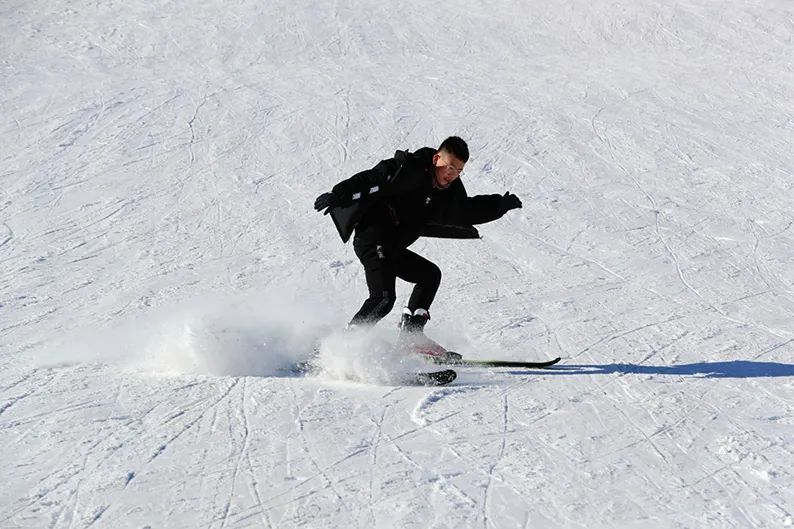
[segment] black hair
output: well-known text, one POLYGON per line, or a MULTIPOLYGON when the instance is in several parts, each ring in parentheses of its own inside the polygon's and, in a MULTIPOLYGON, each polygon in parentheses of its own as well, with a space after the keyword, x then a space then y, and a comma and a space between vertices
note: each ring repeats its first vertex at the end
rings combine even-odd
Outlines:
POLYGON ((437 151, 445 151, 453 155, 462 162, 466 163, 469 158, 469 152, 468 147, 465 141, 459 137, 455 136, 450 136, 443 141, 437 151))

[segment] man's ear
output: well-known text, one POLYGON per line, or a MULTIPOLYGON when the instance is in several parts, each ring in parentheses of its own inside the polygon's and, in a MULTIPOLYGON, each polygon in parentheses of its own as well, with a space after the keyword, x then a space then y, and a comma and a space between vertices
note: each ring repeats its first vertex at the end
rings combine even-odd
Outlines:
POLYGON ((437 151, 436 155, 435 153, 432 160, 434 166, 438 163, 436 162, 440 159, 440 155, 437 151))

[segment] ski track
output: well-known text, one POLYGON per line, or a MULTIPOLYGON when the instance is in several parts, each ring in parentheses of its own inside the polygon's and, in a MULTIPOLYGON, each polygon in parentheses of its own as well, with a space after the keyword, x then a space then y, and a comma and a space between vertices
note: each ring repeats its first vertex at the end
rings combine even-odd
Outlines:
POLYGON ((491 489, 493 482, 495 470, 505 456, 505 446, 508 427, 508 417, 509 409, 507 392, 503 396, 503 425, 501 438, 498 455, 496 456, 495 461, 490 467, 488 471, 488 481, 484 493, 484 498, 482 502, 482 513, 483 527, 487 529, 492 523, 489 519, 488 513, 491 493, 491 489))

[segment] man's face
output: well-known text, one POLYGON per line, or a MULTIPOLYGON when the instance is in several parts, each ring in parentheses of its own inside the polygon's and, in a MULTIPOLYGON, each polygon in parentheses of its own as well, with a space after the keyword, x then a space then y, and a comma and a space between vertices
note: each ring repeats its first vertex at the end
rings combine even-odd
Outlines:
POLYGON ((459 177, 464 168, 465 163, 461 161, 451 153, 444 151, 439 151, 433 156, 434 172, 433 184, 436 189, 445 189, 459 177))

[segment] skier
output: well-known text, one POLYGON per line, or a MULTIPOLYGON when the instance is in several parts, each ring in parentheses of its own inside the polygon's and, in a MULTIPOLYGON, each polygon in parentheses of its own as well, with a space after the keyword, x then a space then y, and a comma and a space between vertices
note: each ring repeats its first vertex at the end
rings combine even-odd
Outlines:
POLYGON ((398 277, 415 285, 401 318, 399 342, 424 336, 423 330, 430 317, 429 310, 439 287, 442 273, 437 265, 407 248, 421 236, 465 239, 480 237, 474 225, 496 220, 512 209, 523 207, 520 200, 514 193, 468 196, 460 177, 469 158, 468 146, 463 139, 453 136, 444 140, 438 149, 423 147, 414 152, 397 150, 394 157, 380 162, 371 169, 360 172, 334 186, 331 192, 322 193, 315 201, 315 210, 330 214, 343 241, 347 242, 355 229, 354 251, 364 267, 369 296, 349 323, 350 327, 375 324, 392 310, 395 300, 395 282, 398 277))

